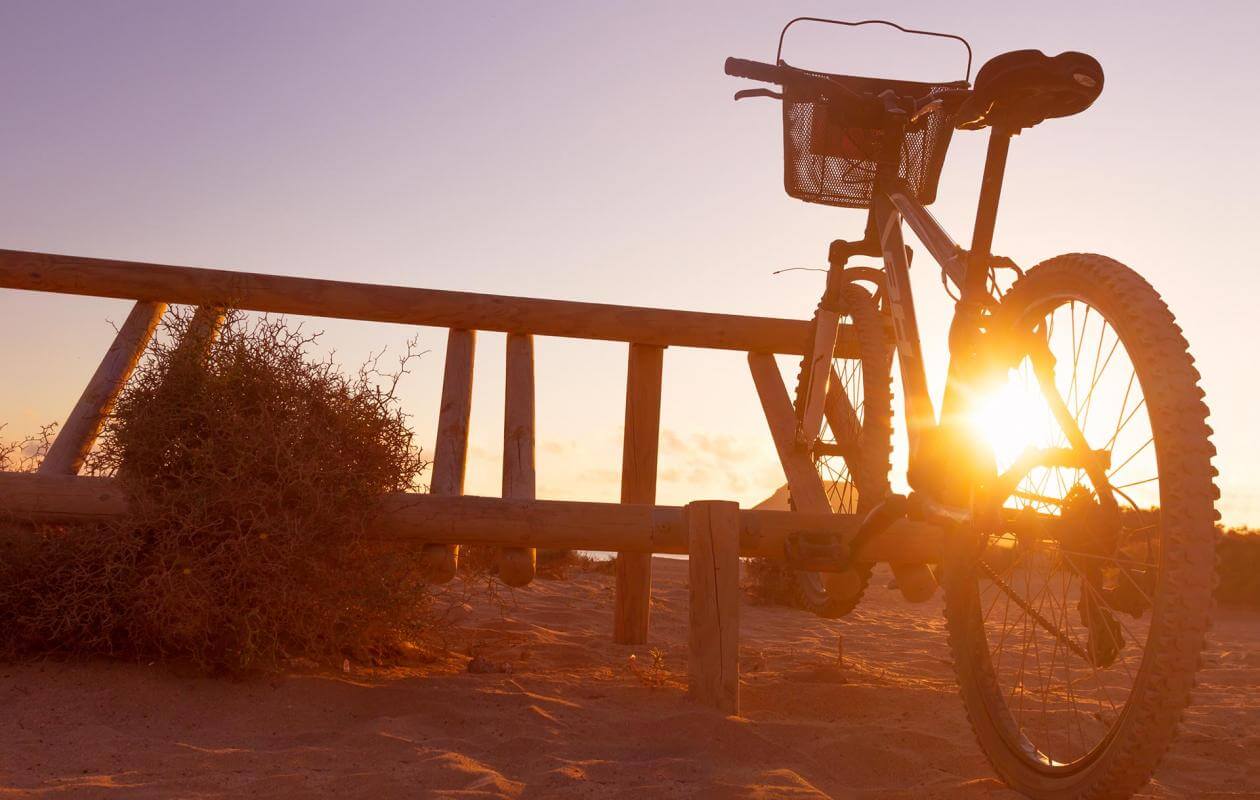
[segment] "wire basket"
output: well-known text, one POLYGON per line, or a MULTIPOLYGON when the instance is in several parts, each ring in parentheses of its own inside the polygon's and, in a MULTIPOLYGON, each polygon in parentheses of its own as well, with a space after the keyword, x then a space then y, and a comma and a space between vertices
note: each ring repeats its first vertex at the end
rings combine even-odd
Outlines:
MULTIPOLYGON (((867 121, 850 118, 824 98, 786 86, 783 101, 785 191, 791 196, 807 202, 851 208, 870 208, 879 162, 887 156, 891 161, 891 150, 884 147, 889 132, 867 121)), ((953 130, 951 113, 939 107, 925 113, 901 131, 897 172, 920 202, 926 205, 935 200, 940 173, 953 130)), ((808 72, 804 74, 840 82, 855 92, 876 96, 885 90, 919 99, 957 88, 959 84, 935 84, 808 72)))

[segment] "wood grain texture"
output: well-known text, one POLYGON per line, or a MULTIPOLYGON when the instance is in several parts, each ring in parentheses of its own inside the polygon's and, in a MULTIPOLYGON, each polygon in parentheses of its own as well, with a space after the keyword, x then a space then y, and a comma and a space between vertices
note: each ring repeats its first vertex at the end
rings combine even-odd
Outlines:
MULTIPOLYGON (((621 487, 621 503, 654 505, 656 496, 663 361, 664 348, 633 343, 629 348, 621 487)), ((616 589, 614 611, 614 641, 623 644, 643 644, 647 641, 650 619, 651 573, 651 553, 618 552, 616 564, 616 589)))
MULTIPOLYGON (((450 543, 683 554, 689 550, 681 507, 547 500, 517 500, 472 496, 439 496, 421 493, 394 493, 382 498, 381 516, 369 537, 401 544, 450 543)), ((0 515, 34 522, 79 523, 108 520, 126 511, 126 500, 119 483, 110 478, 0 472, 0 515)), ((794 533, 828 534, 849 542, 856 533, 859 521, 854 515, 756 510, 739 511, 739 548, 742 556, 783 557, 785 538, 794 533)), ((874 562, 895 560, 939 563, 943 550, 943 531, 929 523, 900 520, 881 536, 873 538, 861 551, 861 559, 874 562)), ((825 570, 829 565, 821 563, 810 567, 825 570)))
POLYGON ((689 542, 689 695, 698 702, 731 715, 739 715, 739 509, 737 503, 720 501, 698 501, 685 506, 684 516, 689 542))
POLYGON ((117 399, 148 344, 167 306, 162 302, 140 301, 134 305, 77 402, 59 431, 48 452, 38 468, 42 474, 73 475, 78 473, 117 399))
MULTIPOLYGON (((475 331, 451 329, 448 334, 445 367, 429 494, 440 497, 458 496, 463 494, 467 458, 469 423, 471 412, 475 350, 475 331)), ((422 560, 427 577, 435 583, 446 583, 456 575, 458 561, 458 544, 425 544, 422 560)))
MULTIPOLYGON (((0 250, 0 287, 190 305, 208 305, 259 311, 464 329, 631 342, 659 346, 678 346, 801 354, 808 343, 810 322, 796 320, 518 297, 346 282, 8 250, 0 250)), ((846 325, 837 340, 837 356, 857 357, 856 338, 846 325)))
MULTIPOLYGON (((533 337, 527 334, 509 334, 506 342, 505 399, 502 490, 503 498, 533 500, 536 492, 535 451, 535 381, 533 337)), ((515 587, 525 586, 534 579, 536 570, 536 549, 531 547, 501 548, 498 565, 499 577, 505 584, 515 587)))
POLYGON ((203 358, 207 358, 226 320, 226 312, 222 307, 208 306, 198 306, 194 312, 177 346, 177 353, 203 358))
POLYGON ((827 498, 824 485, 805 447, 801 446, 796 437, 796 417, 778 366, 773 355, 766 353, 749 353, 748 358, 750 369, 780 463, 784 471, 797 510, 819 513, 831 512, 831 507, 827 498))

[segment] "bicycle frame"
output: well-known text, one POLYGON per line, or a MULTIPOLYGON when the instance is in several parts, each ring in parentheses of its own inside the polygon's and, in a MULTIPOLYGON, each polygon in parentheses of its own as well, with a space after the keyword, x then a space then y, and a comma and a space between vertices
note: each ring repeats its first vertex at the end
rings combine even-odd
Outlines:
MULTIPOLYGON (((971 396, 994 370, 995 359, 987 358, 982 337, 985 305, 992 301, 987 278, 993 261, 991 249, 1009 145, 1013 131, 992 130, 990 138, 970 250, 964 250, 895 175, 890 167, 877 180, 867 231, 875 231, 885 267, 888 305, 891 313, 904 394, 910 452, 910 483, 943 484, 931 475, 937 470, 924 457, 924 442, 934 430, 955 433, 971 396), (950 363, 939 420, 928 391, 916 313, 910 288, 909 257, 902 234, 903 219, 960 292, 949 332, 950 363)), ((960 494, 972 491, 977 480, 987 483, 995 474, 978 474, 968 471, 970 485, 949 496, 933 498, 954 505, 967 505, 970 499, 960 494)), ((948 435, 951 445, 966 446, 967 436, 948 435)), ((980 458, 967 458, 970 464, 982 463, 980 458)))

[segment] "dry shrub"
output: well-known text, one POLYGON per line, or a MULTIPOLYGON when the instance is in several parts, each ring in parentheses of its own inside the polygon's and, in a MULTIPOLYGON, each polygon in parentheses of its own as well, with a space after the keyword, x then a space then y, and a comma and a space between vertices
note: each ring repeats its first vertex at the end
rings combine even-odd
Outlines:
POLYGON ((1260 607, 1260 531, 1245 528, 1225 529, 1217 545, 1219 581, 1216 592, 1217 600, 1224 603, 1242 604, 1260 607))
MULTIPOLYGON (((42 426, 38 434, 28 435, 18 440, 0 440, 0 470, 7 472, 33 472, 43 459, 51 445, 58 426, 54 423, 42 426)), ((0 435, 4 432, 6 426, 0 424, 0 435)))
POLYGON ((590 572, 608 575, 615 574, 615 557, 597 557, 584 552, 560 549, 539 549, 537 555, 537 574, 539 578, 554 580, 566 580, 575 572, 581 573, 590 572))
POLYGON ((627 661, 628 670, 642 683, 651 688, 662 688, 668 684, 670 676, 665 660, 665 653, 658 648, 652 648, 648 653, 651 659, 651 664, 644 663, 640 664, 636 654, 629 655, 627 661))
POLYGON ((497 574, 500 547, 488 545, 463 545, 459 547, 458 560, 458 566, 466 579, 475 579, 488 580, 497 574))
POLYGON ((771 605, 798 606, 795 584, 794 571, 787 567, 785 561, 760 557, 752 557, 744 560, 744 579, 742 587, 756 605, 771 605))
POLYGON ((6 536, 0 574, 0 612, 9 619, 2 638, 10 650, 117 654, 187 660, 205 669, 235 671, 277 667, 285 658, 373 658, 417 639, 429 624, 430 596, 421 578, 419 548, 389 546, 364 537, 378 515, 378 499, 387 492, 414 489, 424 465, 395 397, 396 383, 413 351, 409 348, 394 375, 382 375, 373 362, 349 377, 330 360, 314 360, 309 353, 315 338, 272 318, 250 319, 233 314, 208 355, 178 345, 188 325, 187 314, 170 317, 120 399, 89 464, 93 473, 117 475, 131 508, 125 520, 87 530, 61 527, 40 530, 37 536, 6 536))
MULTIPOLYGON (((567 580, 573 573, 594 572, 604 574, 614 574, 616 561, 611 557, 601 558, 577 551, 564 549, 538 549, 536 555, 536 578, 550 580, 567 580)), ((466 578, 491 579, 497 575, 501 547, 488 545, 466 545, 459 548, 459 567, 466 578)))

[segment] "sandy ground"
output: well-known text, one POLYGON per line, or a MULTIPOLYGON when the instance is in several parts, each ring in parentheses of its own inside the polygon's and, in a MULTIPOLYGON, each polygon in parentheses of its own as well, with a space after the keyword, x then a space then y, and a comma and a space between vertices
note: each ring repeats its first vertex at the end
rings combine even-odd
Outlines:
MULTIPOLYGON (((446 661, 407 669, 324 671, 247 682, 181 677, 168 667, 101 663, 44 663, 0 667, 0 798, 39 797, 169 798, 622 797, 850 798, 1015 797, 994 779, 966 724, 947 663, 939 603, 908 607, 878 574, 863 608, 845 621, 829 622, 783 608, 742 608, 743 717, 732 719, 696 706, 686 699, 686 562, 657 559, 652 646, 629 648, 610 643, 612 578, 588 573, 563 581, 536 581, 500 611, 480 607, 468 613, 446 661), (465 669, 470 651, 513 666, 512 674, 471 674, 465 669), (653 646, 658 648, 663 668, 653 669, 653 646), (841 637, 845 660, 836 664, 841 637)), ((1154 797, 1260 797, 1260 613, 1221 610, 1196 704, 1188 714, 1182 736, 1144 795, 1154 797)))

